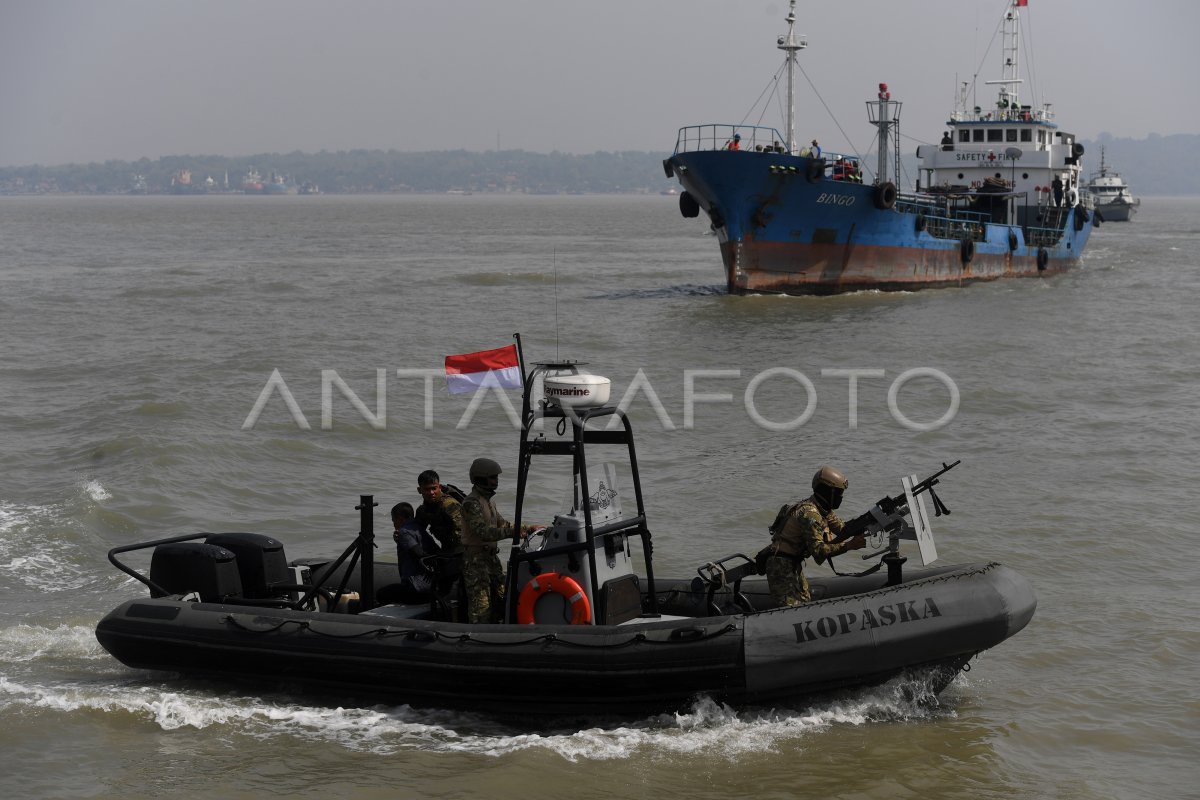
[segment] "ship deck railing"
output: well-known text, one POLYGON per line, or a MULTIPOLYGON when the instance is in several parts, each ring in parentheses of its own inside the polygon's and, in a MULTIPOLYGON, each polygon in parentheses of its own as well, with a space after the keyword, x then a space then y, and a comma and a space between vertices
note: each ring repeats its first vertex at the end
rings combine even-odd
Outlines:
MULTIPOLYGON (((992 221, 990 214, 956 208, 945 200, 933 198, 929 195, 902 193, 896 203, 895 210, 900 213, 923 217, 924 228, 933 238, 960 240, 967 238, 979 242, 986 240, 988 225, 998 224, 992 221)), ((1026 245, 1033 247, 1047 247, 1057 245, 1063 237, 1070 210, 1067 206, 1058 207, 1042 203, 1038 208, 1040 225, 1023 227, 1026 245)))
POLYGON ((1063 233, 1062 229, 1038 227, 1030 227, 1026 229, 1026 244, 1031 247, 1055 246, 1062 239, 1063 233))
POLYGON ((985 110, 979 106, 971 110, 963 110, 955 111, 951 116, 949 122, 954 123, 969 122, 983 123, 1006 122, 1030 122, 1049 123, 1054 120, 1055 114, 1051 109, 1045 108, 1036 109, 1029 105, 1005 107, 998 107, 985 110))
POLYGON ((926 229, 934 238, 959 240, 968 239, 975 241, 983 241, 986 234, 986 222, 982 219, 969 219, 958 217, 935 217, 926 217, 926 229))
MULTIPOLYGON (((731 150, 729 146, 735 134, 740 134, 742 138, 738 142, 737 152, 790 154, 779 131, 773 127, 723 124, 708 124, 679 128, 674 154, 689 152, 731 150)), ((803 146, 794 155, 807 158, 815 156, 825 159, 825 177, 834 176, 837 162, 844 161, 859 167, 862 159, 856 155, 823 150, 817 147, 815 154, 810 146, 803 146)))
POLYGON ((1026 233, 1026 242, 1032 246, 1049 246, 1056 245, 1063 237, 1071 210, 1070 206, 1056 206, 1046 204, 1037 206, 1041 224, 1037 226, 1030 226, 1026 233))
POLYGON ((960 240, 968 238, 974 241, 983 241, 986 235, 986 228, 991 219, 988 214, 949 207, 945 204, 934 202, 927 197, 905 194, 898 199, 895 208, 901 213, 923 216, 926 230, 934 238, 960 240))
POLYGON ((1042 206, 1040 210, 1042 226, 1028 226, 1025 231, 1026 245, 1033 247, 1054 246, 1060 242, 1064 235, 1067 216, 1070 211, 1069 207, 1042 206))
POLYGON ((718 124, 701 125, 679 128, 674 154, 678 153, 729 149, 727 144, 732 141, 735 134, 740 135, 739 150, 743 152, 766 152, 787 153, 787 147, 783 136, 776 128, 750 125, 718 124))

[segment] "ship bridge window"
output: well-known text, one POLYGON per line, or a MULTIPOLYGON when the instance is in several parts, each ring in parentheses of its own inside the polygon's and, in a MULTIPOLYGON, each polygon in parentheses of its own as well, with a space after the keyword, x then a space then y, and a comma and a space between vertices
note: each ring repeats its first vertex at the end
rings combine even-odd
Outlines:
POLYGON ((983 142, 985 133, 983 129, 975 129, 973 132, 973 142, 983 142))
POLYGON ((1025 128, 1020 131, 1020 142, 1032 142, 1032 132, 1029 128, 1025 128))
POLYGON ((1018 131, 1015 129, 1007 129, 1005 132, 1005 138, 1007 142, 1016 142, 1018 139, 1018 131))
POLYGON ((965 129, 958 131, 959 142, 966 143, 970 141, 970 131, 965 129))
POLYGON ((987 129, 987 142, 1003 142, 1003 129, 987 129))

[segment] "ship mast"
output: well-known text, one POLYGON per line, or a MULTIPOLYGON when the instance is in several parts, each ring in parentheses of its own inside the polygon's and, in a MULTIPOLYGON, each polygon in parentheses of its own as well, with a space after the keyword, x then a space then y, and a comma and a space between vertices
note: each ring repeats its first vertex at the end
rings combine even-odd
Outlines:
POLYGON ((1000 80, 988 80, 985 84, 1001 86, 998 103, 1001 118, 1008 118, 1010 113, 1015 116, 1020 110, 1019 87, 1022 82, 1019 76, 1019 13, 1017 9, 1022 3, 1018 0, 1013 0, 1012 5, 1004 17, 1002 38, 1003 76, 1000 80))
POLYGON ((785 51, 787 68, 787 103, 786 136, 789 153, 795 154, 797 150, 797 143, 795 133, 795 74, 797 63, 796 52, 807 47, 807 42, 803 37, 797 38, 794 29, 796 18, 795 12, 796 0, 791 0, 789 14, 786 19, 789 26, 787 34, 778 38, 777 43, 778 49, 785 51))
POLYGON ((878 129, 878 155, 876 175, 876 183, 881 184, 890 179, 899 185, 900 147, 899 129, 901 102, 891 100, 891 96, 887 83, 879 83, 877 101, 867 101, 868 118, 878 129), (889 176, 889 150, 894 150, 891 154, 895 176, 889 176))

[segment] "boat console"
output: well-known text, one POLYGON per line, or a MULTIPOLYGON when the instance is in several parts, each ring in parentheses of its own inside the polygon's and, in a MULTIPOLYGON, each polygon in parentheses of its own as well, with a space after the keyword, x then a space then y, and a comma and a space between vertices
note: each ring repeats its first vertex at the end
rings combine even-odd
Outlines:
MULTIPOLYGON (((531 537, 530 543, 521 550, 523 557, 518 563, 516 583, 522 590, 541 575, 555 574, 574 583, 587 599, 594 615, 603 615, 608 624, 616 624, 641 615, 641 599, 639 583, 634 567, 629 530, 621 525, 623 518, 614 465, 607 463, 594 491, 586 500, 588 515, 581 506, 555 516, 551 525, 531 537), (589 515, 593 533, 589 542, 589 515)), ((555 590, 543 594, 531 605, 532 621, 550 623, 568 621, 573 617, 566 597, 555 590)))
POLYGON ((570 361, 536 363, 525 380, 514 526, 520 527, 534 459, 556 456, 571 460, 572 494, 567 512, 556 515, 550 526, 523 543, 515 541, 509 557, 506 621, 524 623, 576 623, 614 625, 655 612, 651 548, 630 422, 622 410, 609 404, 609 379, 582 372, 578 363, 570 361), (623 453, 633 491, 629 497, 618 488, 617 468, 609 457, 614 449, 623 453), (634 546, 640 540, 646 587, 635 570, 634 546), (536 404, 530 399, 540 381, 543 395, 536 404), (588 458, 592 452, 602 453, 594 462, 588 458), (643 597, 648 598, 649 608, 643 609, 643 597))

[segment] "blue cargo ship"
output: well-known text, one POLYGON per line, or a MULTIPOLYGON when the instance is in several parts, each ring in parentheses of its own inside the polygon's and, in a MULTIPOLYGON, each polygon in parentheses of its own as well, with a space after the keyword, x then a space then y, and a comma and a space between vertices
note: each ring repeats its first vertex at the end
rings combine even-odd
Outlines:
POLYGON ((969 105, 971 86, 964 83, 940 144, 918 147, 919 175, 912 190, 900 189, 899 127, 901 103, 893 99, 886 84, 879 84, 876 98, 866 102, 869 120, 878 129, 873 176, 860 154, 827 152, 795 141, 795 75, 797 54, 808 42, 795 32, 795 4, 792 0, 787 33, 776 44, 786 54, 787 106, 784 134, 772 127, 716 123, 680 128, 673 155, 664 161, 665 173, 681 182, 680 209, 685 218, 705 214, 719 242, 730 293, 832 294, 860 290, 912 290, 1003 278, 1055 274, 1078 266, 1095 220, 1080 202, 1082 145, 1057 125, 1049 103, 1036 106, 1022 104, 1018 68, 1021 0, 1011 0, 1001 23, 1003 76, 986 84, 998 87, 995 103, 986 107, 969 105))

